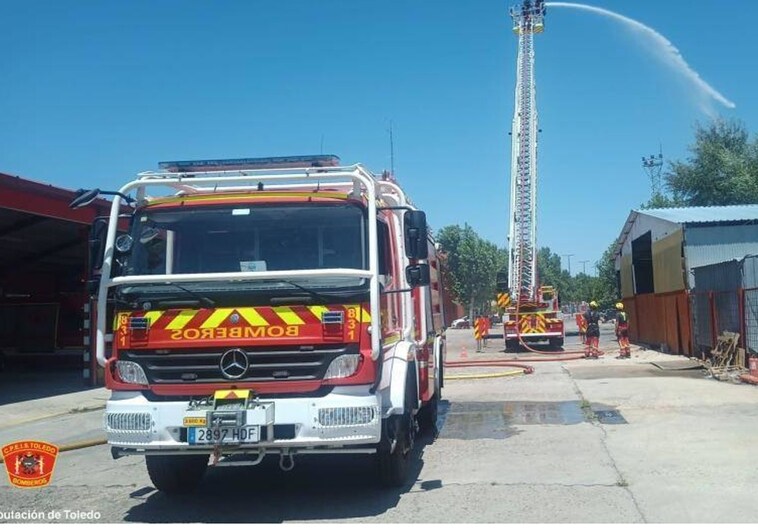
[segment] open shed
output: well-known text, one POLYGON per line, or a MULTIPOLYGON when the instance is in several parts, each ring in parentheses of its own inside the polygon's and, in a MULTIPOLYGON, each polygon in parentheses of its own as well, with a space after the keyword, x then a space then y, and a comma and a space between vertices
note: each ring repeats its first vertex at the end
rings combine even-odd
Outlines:
POLYGON ((54 375, 62 369, 70 369, 90 380, 90 369, 84 346, 88 306, 85 285, 88 268, 88 238, 90 226, 96 216, 107 215, 111 202, 99 200, 84 208, 73 210, 68 207, 76 192, 22 178, 0 173, 0 363, 5 373, 33 372, 54 375))

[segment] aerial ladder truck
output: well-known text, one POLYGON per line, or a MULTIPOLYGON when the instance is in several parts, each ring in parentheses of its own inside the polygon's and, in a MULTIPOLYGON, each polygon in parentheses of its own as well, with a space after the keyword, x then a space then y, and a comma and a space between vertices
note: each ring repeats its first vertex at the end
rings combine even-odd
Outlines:
POLYGON ((551 347, 562 347, 564 340, 564 328, 562 319, 558 315, 559 307, 557 290, 551 286, 540 286, 537 273, 536 220, 537 152, 538 119, 537 118, 533 39, 534 35, 543 32, 546 9, 543 0, 524 0, 521 4, 511 8, 510 13, 513 20, 513 30, 519 38, 515 103, 512 133, 509 250, 509 268, 507 273, 500 273, 497 280, 498 304, 505 310, 504 329, 507 350, 516 350, 524 342, 549 341, 551 347))

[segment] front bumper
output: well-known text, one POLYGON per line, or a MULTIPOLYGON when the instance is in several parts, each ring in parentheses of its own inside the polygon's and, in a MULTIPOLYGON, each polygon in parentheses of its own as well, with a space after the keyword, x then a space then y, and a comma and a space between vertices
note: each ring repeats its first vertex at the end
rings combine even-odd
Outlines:
MULTIPOLYGON (((564 333, 561 330, 556 332, 527 333, 520 334, 521 338, 535 340, 553 338, 560 338, 564 337, 564 333)), ((518 339, 519 337, 515 332, 511 332, 506 335, 506 339, 518 339)))
POLYGON ((379 442, 381 435, 381 395, 369 393, 368 386, 334 387, 330 394, 317 398, 294 398, 262 399, 261 404, 270 404, 267 415, 247 414, 249 424, 261 425, 261 441, 215 447, 211 444, 189 444, 185 424, 189 403, 185 401, 171 401, 151 402, 139 392, 114 392, 106 404, 105 426, 108 442, 118 454, 133 453, 154 453, 158 454, 195 452, 209 453, 219 448, 222 454, 247 453, 265 450, 293 453, 304 451, 335 452, 373 446, 379 442), (358 407, 363 414, 361 418, 338 412, 355 411, 358 407), (374 414, 366 415, 369 410, 374 414))

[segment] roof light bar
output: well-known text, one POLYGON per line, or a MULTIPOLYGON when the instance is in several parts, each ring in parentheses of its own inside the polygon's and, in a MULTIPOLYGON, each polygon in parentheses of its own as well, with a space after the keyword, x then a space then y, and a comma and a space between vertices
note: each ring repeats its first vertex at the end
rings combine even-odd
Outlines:
POLYGON ((197 172, 239 170, 272 169, 302 168, 311 167, 317 168, 322 167, 336 167, 340 165, 340 158, 334 155, 300 155, 294 156, 256 158, 224 159, 212 159, 189 161, 173 161, 159 162, 159 168, 171 172, 197 172))

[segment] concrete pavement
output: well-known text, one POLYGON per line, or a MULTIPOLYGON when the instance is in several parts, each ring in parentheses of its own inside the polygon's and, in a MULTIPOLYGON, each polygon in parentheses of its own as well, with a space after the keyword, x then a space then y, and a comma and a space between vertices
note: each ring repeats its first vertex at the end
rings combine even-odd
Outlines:
POLYGON ((110 392, 103 387, 95 388, 85 388, 80 382, 82 376, 78 375, 77 386, 68 385, 56 390, 56 376, 47 375, 47 382, 40 380, 39 375, 12 375, 5 373, 0 380, 0 388, 2 392, 2 400, 0 404, 0 434, 6 429, 20 425, 73 413, 103 409, 110 392))

